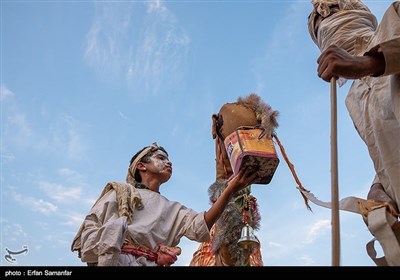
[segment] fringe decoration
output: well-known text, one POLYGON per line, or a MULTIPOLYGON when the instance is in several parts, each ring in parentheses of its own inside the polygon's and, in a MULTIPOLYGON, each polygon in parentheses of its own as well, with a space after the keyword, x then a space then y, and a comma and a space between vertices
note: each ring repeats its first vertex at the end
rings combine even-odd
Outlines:
MULTIPOLYGON (((211 250, 215 255, 222 245, 227 245, 229 252, 234 259, 236 259, 236 266, 240 266, 245 265, 246 258, 245 249, 239 246, 237 243, 241 236, 241 232, 244 225, 243 220, 243 211, 247 211, 248 220, 248 224, 253 227, 254 230, 258 230, 260 227, 261 216, 258 210, 258 205, 255 197, 251 195, 251 185, 242 190, 229 202, 224 211, 214 226, 216 227, 214 238, 211 242, 212 246, 211 250), (247 208, 246 204, 250 204, 248 208, 247 208)), ((211 203, 214 203, 226 188, 228 180, 218 179, 210 186, 208 191, 211 203)))
POLYGON ((131 220, 134 209, 142 210, 143 206, 139 192, 132 185, 128 183, 116 182, 110 182, 104 187, 103 191, 98 200, 106 193, 113 188, 116 192, 116 195, 118 203, 119 217, 126 216, 128 224, 132 222, 131 220))
MULTIPOLYGON (((140 210, 144 207, 139 193, 132 185, 128 183, 116 182, 107 183, 99 197, 96 201, 94 205, 108 192, 113 189, 116 191, 116 196, 117 196, 119 216, 126 216, 129 225, 132 221, 132 215, 135 209, 140 210)), ((81 235, 84 228, 84 221, 80 227, 71 245, 71 251, 78 251, 78 257, 81 258, 81 235)))
POLYGON ((251 94, 245 97, 238 97, 237 103, 242 105, 248 108, 250 108, 255 112, 257 120, 259 121, 261 127, 265 129, 266 133, 271 137, 276 128, 279 126, 277 119, 279 115, 279 111, 273 110, 271 106, 266 103, 255 93, 251 93, 251 94))

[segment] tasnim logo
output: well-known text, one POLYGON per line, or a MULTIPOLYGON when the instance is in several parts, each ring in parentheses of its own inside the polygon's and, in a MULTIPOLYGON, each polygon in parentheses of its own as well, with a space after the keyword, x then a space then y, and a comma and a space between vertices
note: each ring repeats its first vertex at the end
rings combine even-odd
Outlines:
POLYGON ((22 254, 27 255, 28 253, 28 246, 26 245, 25 244, 22 248, 22 250, 16 251, 9 250, 7 247, 5 249, 7 253, 8 254, 4 255, 5 260, 10 263, 16 263, 17 259, 12 256, 14 255, 18 255, 22 254))

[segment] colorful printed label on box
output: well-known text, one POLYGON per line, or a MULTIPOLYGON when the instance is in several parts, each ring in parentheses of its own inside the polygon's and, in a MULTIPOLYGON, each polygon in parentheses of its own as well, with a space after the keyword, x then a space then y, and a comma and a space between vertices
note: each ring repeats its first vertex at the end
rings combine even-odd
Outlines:
POLYGON ((239 129, 227 136, 224 142, 226 149, 234 174, 236 175, 242 167, 251 166, 258 172, 258 180, 254 183, 263 184, 268 184, 271 180, 274 173, 279 163, 274 144, 271 138, 265 135, 259 139, 262 131, 261 129, 256 128, 254 129, 239 129))

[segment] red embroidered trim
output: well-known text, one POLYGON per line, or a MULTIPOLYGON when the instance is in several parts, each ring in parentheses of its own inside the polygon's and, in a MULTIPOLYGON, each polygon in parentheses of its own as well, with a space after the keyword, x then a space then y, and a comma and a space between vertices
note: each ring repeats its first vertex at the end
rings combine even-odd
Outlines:
POLYGON ((130 254, 136 257, 144 256, 147 260, 157 262, 158 256, 158 254, 147 248, 142 246, 130 244, 124 244, 121 250, 122 253, 130 254))

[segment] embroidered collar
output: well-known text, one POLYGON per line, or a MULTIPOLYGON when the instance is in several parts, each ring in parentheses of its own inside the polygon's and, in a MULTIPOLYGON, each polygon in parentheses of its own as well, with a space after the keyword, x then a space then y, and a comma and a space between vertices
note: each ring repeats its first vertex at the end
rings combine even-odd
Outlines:
MULTIPOLYGON (((135 184, 135 188, 142 189, 146 189, 152 191, 148 186, 142 183, 138 182, 135 184)), ((156 192, 159 193, 160 195, 160 192, 156 192)))

